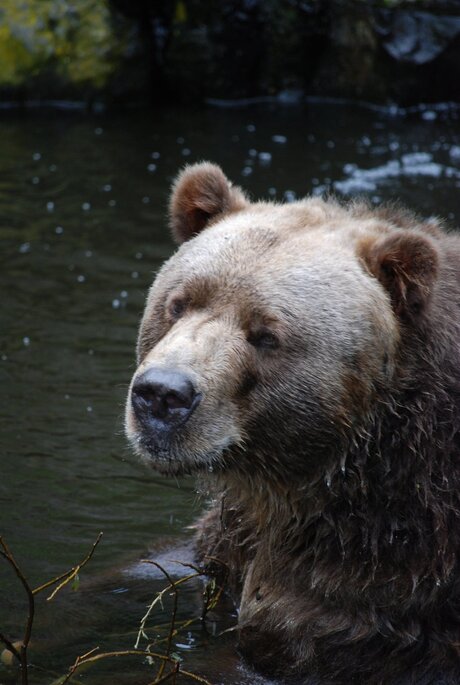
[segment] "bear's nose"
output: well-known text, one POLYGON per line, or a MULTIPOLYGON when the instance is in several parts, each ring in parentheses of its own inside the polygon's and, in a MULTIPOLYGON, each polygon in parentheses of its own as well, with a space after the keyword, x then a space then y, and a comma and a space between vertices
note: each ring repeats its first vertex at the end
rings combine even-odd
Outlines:
POLYGON ((201 400, 201 394, 197 393, 191 380, 185 373, 171 369, 163 369, 151 367, 136 379, 132 387, 131 398, 133 408, 136 416, 141 423, 150 424, 156 420, 168 428, 176 427, 188 420, 190 416, 201 400))

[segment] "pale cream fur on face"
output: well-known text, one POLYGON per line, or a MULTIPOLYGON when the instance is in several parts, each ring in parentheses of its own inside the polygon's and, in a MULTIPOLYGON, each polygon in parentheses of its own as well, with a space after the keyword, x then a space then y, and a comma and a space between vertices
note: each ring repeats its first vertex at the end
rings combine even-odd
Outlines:
MULTIPOLYGON (((187 295, 197 280, 213 284, 207 301, 178 320, 145 354, 134 378, 150 367, 172 368, 186 372, 203 398, 194 415, 172 442, 170 454, 154 455, 140 448, 139 427, 133 415, 129 395, 126 413, 126 429, 128 436, 144 458, 157 468, 168 472, 185 469, 208 468, 219 462, 222 451, 235 444, 243 444, 246 437, 247 417, 238 398, 239 382, 255 353, 247 341, 242 319, 252 307, 255 315, 261 310, 272 317, 285 336, 276 354, 283 356, 285 348, 301 372, 310 374, 313 385, 318 388, 318 400, 331 407, 344 392, 340 384, 350 358, 359 355, 367 360, 360 380, 371 394, 373 378, 381 376, 382 359, 393 358, 398 339, 398 328, 387 293, 357 255, 360 240, 382 234, 382 222, 372 218, 354 218, 343 208, 316 198, 288 205, 257 203, 224 217, 184 244, 161 270, 149 294, 140 334, 149 326, 165 292, 187 295)), ((276 372, 276 358, 271 363, 276 372)))

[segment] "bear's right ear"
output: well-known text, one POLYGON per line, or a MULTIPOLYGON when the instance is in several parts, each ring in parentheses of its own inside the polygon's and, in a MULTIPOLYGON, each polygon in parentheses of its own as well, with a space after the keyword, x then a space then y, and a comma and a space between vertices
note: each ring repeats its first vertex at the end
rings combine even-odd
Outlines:
POLYGON ((222 215, 244 209, 249 203, 241 189, 233 186, 224 174, 219 166, 205 162, 186 167, 178 176, 173 185, 169 208, 170 225, 173 236, 177 243, 185 242, 202 231, 212 220, 222 215))

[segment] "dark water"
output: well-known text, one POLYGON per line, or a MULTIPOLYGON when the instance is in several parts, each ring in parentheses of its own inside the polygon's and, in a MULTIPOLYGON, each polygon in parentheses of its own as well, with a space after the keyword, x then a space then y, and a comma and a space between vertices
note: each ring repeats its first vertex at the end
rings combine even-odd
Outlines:
MULTIPOLYGON (((164 219, 170 181, 184 163, 207 159, 220 163, 232 180, 244 186, 254 195, 288 200, 312 192, 363 193, 375 201, 399 199, 421 213, 443 215, 454 227, 460 220, 460 132, 458 112, 442 108, 401 115, 340 106, 311 105, 301 109, 258 109, 139 113, 91 118, 46 113, 4 114, 0 122, 0 232, 1 246, 0 383, 1 393, 0 530, 33 586, 67 570, 85 556, 100 530, 105 536, 82 577, 78 592, 65 589, 50 603, 40 594, 31 650, 31 683, 53 683, 81 653, 99 645, 102 650, 128 649, 134 645, 141 615, 165 581, 151 576, 137 561, 153 550, 183 544, 191 534, 186 529, 201 509, 192 481, 167 481, 145 471, 128 452, 122 432, 123 401, 134 364, 136 328, 152 274, 173 249, 164 219)), ((211 617, 205 629, 198 621, 179 632, 172 647, 183 659, 183 667, 207 677, 212 683, 259 683, 236 656, 232 634, 217 635, 235 621, 229 608, 211 617)), ((112 683, 141 685, 153 681, 156 670, 141 660, 116 658, 84 671, 78 680, 93 685, 112 683)), ((17 640, 22 634, 27 607, 16 577, 0 558, 0 631, 17 640)), ((200 615, 201 585, 191 582, 180 594, 178 618, 185 620, 200 615)), ((155 610, 149 635, 165 636, 171 606, 155 610)), ((0 683, 18 683, 15 673, 0 666, 0 683)), ((186 552, 180 548, 168 556, 185 559, 186 552)))

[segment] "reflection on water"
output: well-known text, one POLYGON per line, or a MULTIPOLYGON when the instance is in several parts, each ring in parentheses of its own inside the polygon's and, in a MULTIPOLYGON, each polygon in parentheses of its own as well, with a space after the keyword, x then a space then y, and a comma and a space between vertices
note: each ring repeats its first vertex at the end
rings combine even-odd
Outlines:
MULTIPOLYGON (((57 575, 84 557, 100 529, 105 535, 75 594, 65 590, 51 605, 39 599, 35 632, 33 683, 49 683, 81 654, 99 644, 103 650, 133 646, 142 614, 163 581, 132 571, 134 562, 152 549, 183 543, 190 534, 185 528, 197 515, 201 506, 192 481, 167 481, 146 472, 128 452, 122 432, 123 399, 133 369, 136 329, 151 276, 173 249, 164 221, 168 187, 179 166, 206 158, 221 164, 231 179, 247 188, 253 196, 289 201, 311 192, 364 193, 374 202, 399 199, 424 215, 441 214, 454 225, 459 220, 460 150, 458 111, 420 109, 404 117, 386 112, 317 104, 301 108, 139 113, 92 118, 44 114, 4 115, 0 123, 0 181, 1 297, 0 356, 2 451, 0 482, 0 528, 33 585, 57 575)), ((174 650, 184 658, 184 667, 207 676, 214 683, 256 683, 257 677, 247 672, 235 653, 233 635, 213 636, 235 620, 230 608, 210 620, 206 628, 195 623, 177 637, 174 650)), ((1 628, 17 639, 26 611, 14 574, 4 564, 0 566, 1 628)), ((137 661, 118 662, 116 683, 147 683, 152 670, 137 661)), ((180 615, 184 620, 200 613, 201 586, 196 580, 181 593, 180 615)), ((114 682, 113 664, 85 671, 80 680, 91 685, 114 682)), ((1 682, 16 682, 14 676, 0 671, 1 682)), ((168 614, 159 612, 154 622, 166 624, 168 614)))

